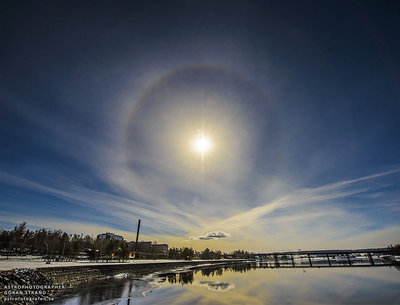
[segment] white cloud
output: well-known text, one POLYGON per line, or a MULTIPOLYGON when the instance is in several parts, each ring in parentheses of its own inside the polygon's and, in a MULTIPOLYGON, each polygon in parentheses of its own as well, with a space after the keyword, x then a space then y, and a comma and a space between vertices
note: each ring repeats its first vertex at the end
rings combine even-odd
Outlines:
POLYGON ((230 233, 228 233, 221 231, 217 231, 215 232, 209 232, 202 236, 193 237, 190 237, 190 240, 206 240, 219 239, 226 238, 230 236, 230 233))

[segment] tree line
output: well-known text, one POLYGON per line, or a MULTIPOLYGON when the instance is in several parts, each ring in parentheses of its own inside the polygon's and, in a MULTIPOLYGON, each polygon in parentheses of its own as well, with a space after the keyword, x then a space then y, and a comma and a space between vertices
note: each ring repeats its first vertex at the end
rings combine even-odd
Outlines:
POLYGON ((197 252, 191 248, 185 247, 180 248, 170 248, 168 251, 168 258, 173 259, 194 259, 192 258, 201 259, 223 259, 221 258, 230 259, 246 259, 250 258, 250 253, 246 251, 242 250, 237 250, 230 253, 224 253, 220 251, 214 251, 207 248, 201 252, 197 252))
MULTIPOLYGON (((76 234, 69 234, 60 230, 52 231, 45 229, 31 230, 26 228, 26 222, 22 222, 12 230, 0 230, 0 254, 4 256, 8 255, 33 255, 44 256, 50 259, 75 259, 83 254, 91 260, 116 258, 121 259, 127 259, 134 250, 128 246, 127 241, 105 238, 94 238, 90 235, 76 234)), ((249 258, 250 255, 248 251, 238 250, 231 253, 224 253, 220 251, 214 251, 207 248, 203 251, 199 252, 191 248, 186 247, 178 248, 173 247, 168 250, 167 257, 171 259, 210 259, 233 258, 249 258)))
POLYGON ((26 228, 26 222, 23 222, 10 231, 4 230, 0 230, 0 247, 2 255, 43 255, 49 258, 76 258, 79 254, 83 254, 90 259, 97 259, 107 257, 114 257, 125 259, 129 257, 129 250, 125 241, 109 239, 93 239, 90 235, 76 234, 69 234, 60 230, 52 231, 45 229, 41 229, 33 231, 26 228))
POLYGON ((400 255, 400 244, 396 244, 394 245, 390 244, 388 247, 390 251, 393 255, 400 255))

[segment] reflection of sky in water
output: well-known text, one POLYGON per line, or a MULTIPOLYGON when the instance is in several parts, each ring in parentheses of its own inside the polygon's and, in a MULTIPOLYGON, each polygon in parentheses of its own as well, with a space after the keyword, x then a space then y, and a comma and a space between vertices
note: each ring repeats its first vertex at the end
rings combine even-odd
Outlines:
POLYGON ((151 293, 155 289, 162 287, 160 284, 160 279, 155 279, 151 281, 139 280, 132 280, 126 279, 124 280, 119 280, 103 281, 85 288, 78 291, 72 296, 67 296, 61 299, 51 303, 51 304, 62 305, 82 305, 86 304, 109 305, 114 304, 123 305, 132 303, 133 298, 138 298, 143 297, 151 293))
POLYGON ((195 273, 193 282, 185 285, 165 282, 165 287, 154 292, 153 294, 139 300, 135 300, 135 304, 264 304, 392 304, 400 304, 400 275, 398 269, 381 267, 371 268, 359 267, 361 268, 339 268, 317 269, 299 269, 253 269, 243 273, 226 271, 221 274, 209 277, 199 272, 195 273), (233 288, 219 291, 224 293, 218 293, 212 289, 203 289, 219 283, 228 284, 233 288))
POLYGON ((394 268, 384 267, 355 267, 353 268, 330 268, 320 269, 316 268, 296 269, 285 268, 279 269, 257 269, 243 268, 235 270, 229 269, 220 269, 198 270, 194 272, 183 272, 179 274, 165 274, 151 282, 126 280, 108 290, 105 287, 90 291, 90 297, 86 294, 79 297, 70 298, 59 304, 114 304, 123 305, 138 304, 142 305, 149 304, 307 304, 400 304, 400 272, 394 268))

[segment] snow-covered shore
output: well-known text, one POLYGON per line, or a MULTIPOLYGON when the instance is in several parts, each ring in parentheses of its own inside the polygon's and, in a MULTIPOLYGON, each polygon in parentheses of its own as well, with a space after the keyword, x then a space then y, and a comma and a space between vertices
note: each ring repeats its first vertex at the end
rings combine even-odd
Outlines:
MULTIPOLYGON (((143 264, 158 264, 167 263, 186 262, 190 261, 178 260, 161 259, 153 260, 132 260, 124 262, 121 262, 117 260, 106 262, 98 262, 86 260, 72 261, 62 261, 58 262, 52 261, 49 265, 44 259, 32 258, 17 258, 13 257, 8 259, 0 259, 0 271, 4 271, 16 269, 18 268, 22 269, 31 268, 29 269, 44 268, 65 267, 88 266, 113 265, 120 265, 143 264)), ((200 260, 192 260, 189 262, 202 262, 206 263, 208 261, 200 260)), ((221 260, 221 262, 229 262, 226 260, 221 260)))
POLYGON ((117 260, 110 262, 96 262, 87 260, 77 261, 64 261, 58 262, 52 261, 48 265, 45 260, 41 259, 42 260, 34 259, 31 260, 27 259, 13 258, 11 259, 0 259, 0 271, 5 271, 20 268, 24 269, 29 268, 35 269, 35 268, 58 267, 65 267, 88 266, 110 265, 114 265, 119 264, 119 265, 142 264, 156 264, 178 262, 183 262, 179 260, 160 260, 133 260, 124 262, 120 262, 117 260))

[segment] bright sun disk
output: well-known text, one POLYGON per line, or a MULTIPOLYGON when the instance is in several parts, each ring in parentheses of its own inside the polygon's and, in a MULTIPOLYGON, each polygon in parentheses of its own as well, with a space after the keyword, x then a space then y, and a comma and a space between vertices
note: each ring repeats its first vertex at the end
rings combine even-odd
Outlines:
POLYGON ((194 142, 194 147, 196 151, 202 154, 203 154, 211 149, 211 143, 209 139, 207 137, 203 136, 199 136, 194 142))

